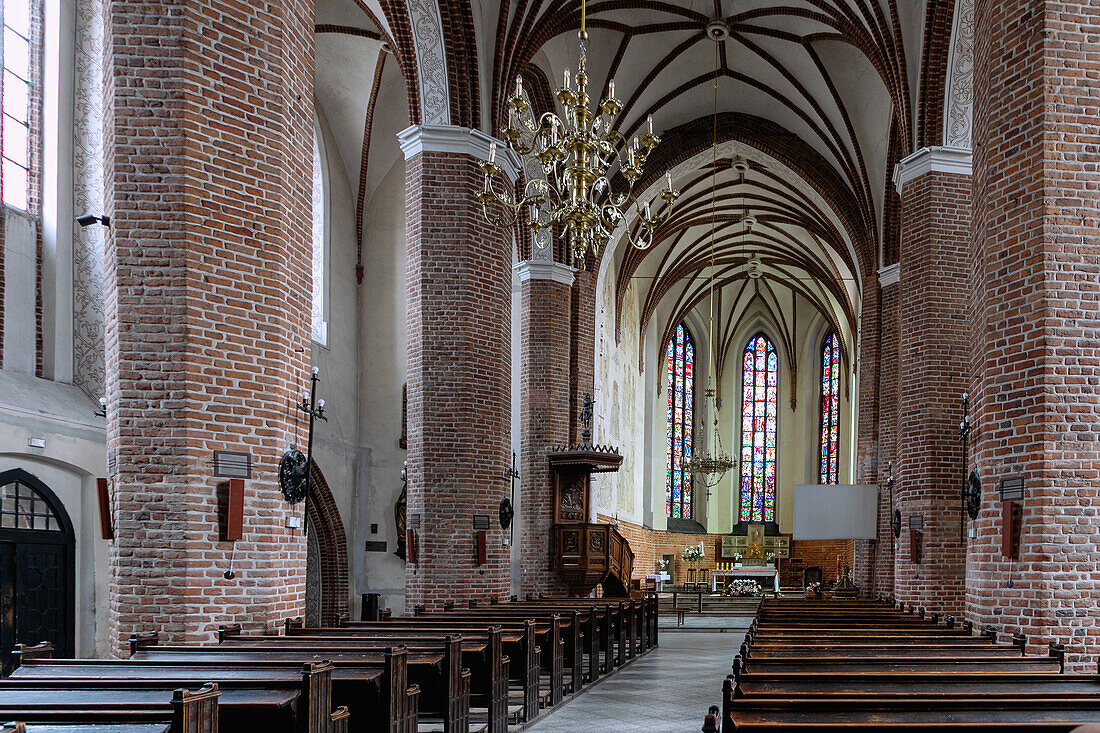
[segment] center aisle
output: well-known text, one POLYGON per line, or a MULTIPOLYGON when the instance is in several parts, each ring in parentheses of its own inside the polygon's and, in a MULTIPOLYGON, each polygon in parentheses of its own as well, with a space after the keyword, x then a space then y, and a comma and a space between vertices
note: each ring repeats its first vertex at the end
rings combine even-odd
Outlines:
POLYGON ((655 733, 680 733, 699 729, 699 711, 721 703, 721 680, 730 673, 732 659, 745 637, 742 631, 715 633, 699 631, 685 632, 661 632, 659 647, 625 668, 609 676, 527 729, 535 733, 571 733, 598 728, 609 731, 645 731, 655 733))

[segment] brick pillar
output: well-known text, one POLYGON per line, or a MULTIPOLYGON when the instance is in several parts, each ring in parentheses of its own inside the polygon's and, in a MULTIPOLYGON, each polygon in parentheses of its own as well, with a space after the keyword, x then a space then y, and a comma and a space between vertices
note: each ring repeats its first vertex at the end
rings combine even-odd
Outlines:
POLYGON ((553 517, 553 487, 546 454, 549 448, 570 442, 570 415, 571 305, 574 277, 573 268, 551 261, 528 260, 515 266, 521 285, 522 315, 521 374, 521 455, 520 459, 522 540, 521 549, 521 593, 562 594, 568 590, 559 575, 551 569, 551 532, 553 517))
MULTIPOLYGON (((572 298, 571 329, 571 381, 570 390, 571 398, 569 427, 570 443, 578 443, 581 439, 581 428, 579 417, 584 395, 591 394, 594 398, 595 320, 596 282, 597 278, 596 265, 590 255, 577 272, 572 298)), ((610 408, 610 405, 596 403, 595 410, 599 412, 610 408)))
POLYGON ((966 315, 972 275, 968 262, 971 176, 969 150, 926 147, 897 165, 894 176, 902 201, 900 271, 898 310, 901 325, 899 343, 896 502, 902 514, 903 530, 895 560, 895 593, 900 600, 940 612, 959 614, 963 608, 965 543, 960 539, 962 472, 962 447, 957 430, 963 415, 960 398, 967 391, 968 339, 966 315), (922 560, 913 563, 909 544, 911 519, 923 518, 922 560))
MULTIPOLYGON (((856 464, 854 468, 855 482, 861 484, 875 484, 876 467, 879 461, 878 431, 879 369, 879 297, 878 284, 873 275, 863 279, 858 358, 858 402, 856 434, 856 464)), ((852 579, 865 597, 873 593, 873 575, 879 562, 877 542, 866 540, 854 540, 852 579)))
POLYGON ((870 479, 880 486, 877 553, 874 575, 874 593, 890 596, 894 595, 894 574, 895 558, 900 548, 900 540, 893 537, 890 491, 887 485, 890 463, 896 461, 896 449, 898 406, 899 313, 898 309, 900 266, 896 263, 879 271, 878 281, 879 293, 879 342, 878 459, 875 475, 870 479))
MULTIPOLYGON (((417 563, 407 562, 406 607, 422 604, 438 609, 445 600, 506 598, 509 587, 509 553, 498 518, 499 502, 510 493, 510 412, 511 234, 486 222, 475 195, 482 188, 482 174, 476 162, 487 157, 490 139, 479 132, 455 126, 413 126, 399 134, 406 161, 408 399, 407 416, 408 464, 408 523, 417 535, 417 563), (474 516, 488 517, 486 563, 476 565, 474 516)), ((509 164, 508 156, 498 154, 498 163, 509 164)))
POLYGON ((218 624, 241 622, 249 633, 272 630, 284 617, 303 613, 306 559, 303 532, 285 526, 290 515, 302 517, 304 505, 288 506, 277 489, 278 462, 287 445, 304 446, 304 430, 292 404, 307 379, 310 325, 313 5, 305 0, 234 5, 231 13, 212 0, 177 4, 138 0, 110 5, 108 23, 109 154, 106 169, 112 225, 107 242, 107 342, 108 446, 118 460, 111 487, 115 538, 108 550, 108 632, 112 653, 124 654, 126 638, 135 631, 158 630, 166 641, 207 641, 218 624), (253 457, 252 479, 246 483, 244 540, 219 543, 217 480, 212 475, 212 452, 217 449, 245 451, 253 457), (232 555, 236 578, 224 579, 232 555))
POLYGON ((979 0, 976 6, 975 53, 975 175, 973 261, 979 301, 971 315, 977 363, 972 375, 974 444, 984 500, 968 556, 967 616, 977 624, 992 624, 1001 633, 1020 631, 1028 636, 1031 654, 1049 640, 1067 644, 1067 670, 1093 670, 1100 650, 1094 607, 1100 591, 1100 570, 1094 562, 1100 548, 1095 519, 1100 509, 1100 399, 1096 398, 1100 377, 1100 309, 1096 293, 1100 274, 1100 232, 1095 199, 1100 180, 1096 159, 1095 70, 1100 63, 1100 7, 1093 1, 1017 3, 1010 0, 979 0), (1015 561, 1001 554, 1002 504, 997 493, 998 480, 1011 477, 1023 478, 1024 492, 1020 557, 1015 561))

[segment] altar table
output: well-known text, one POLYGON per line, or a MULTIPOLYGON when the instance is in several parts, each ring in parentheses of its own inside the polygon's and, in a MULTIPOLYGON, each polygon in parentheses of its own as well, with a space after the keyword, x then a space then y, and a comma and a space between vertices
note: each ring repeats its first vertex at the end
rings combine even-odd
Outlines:
POLYGON ((754 567, 748 566, 712 571, 711 578, 712 592, 717 592, 719 576, 731 580, 735 578, 747 578, 755 580, 762 580, 770 577, 773 582, 773 589, 776 594, 779 590, 778 572, 775 567, 758 566, 754 567))

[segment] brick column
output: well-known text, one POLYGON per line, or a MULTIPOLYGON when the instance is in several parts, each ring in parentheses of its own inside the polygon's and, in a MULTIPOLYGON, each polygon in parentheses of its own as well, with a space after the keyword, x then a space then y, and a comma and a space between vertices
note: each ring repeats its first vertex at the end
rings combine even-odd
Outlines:
POLYGON ((573 268, 551 261, 529 260, 515 265, 521 286, 522 311, 521 318, 521 396, 522 412, 520 417, 521 445, 520 469, 521 479, 521 593, 563 594, 568 589, 551 566, 553 506, 552 478, 547 461, 547 449, 570 442, 570 410, 571 308, 574 274, 573 268))
POLYGON ((890 491, 887 485, 890 463, 896 461, 897 420, 898 416, 899 296, 900 265, 896 263, 880 270, 878 274, 879 300, 879 342, 878 457, 875 473, 870 479, 880 486, 877 552, 874 574, 874 593, 892 596, 894 592, 894 575, 895 557, 900 550, 900 540, 892 536, 892 514, 890 491))
POLYGON ((969 149, 925 148, 904 159, 895 169, 894 177, 902 202, 898 314, 903 328, 899 329, 897 459, 895 463, 896 503, 902 514, 903 528, 895 559, 895 592, 898 599, 934 611, 959 614, 963 608, 965 544, 960 539, 962 472, 962 449, 957 430, 963 415, 960 398, 968 390, 966 309, 972 280, 968 262, 971 178, 969 149), (909 538, 910 522, 915 518, 923 518, 922 558, 919 564, 912 561, 909 538))
POLYGON ((212 0, 177 4, 138 0, 110 5, 108 23, 109 155, 105 171, 112 224, 107 243, 106 345, 109 448, 118 460, 111 491, 115 536, 108 559, 108 632, 112 653, 124 655, 130 633, 157 629, 165 641, 209 641, 218 624, 241 622, 248 634, 273 630, 284 617, 303 613, 306 559, 303 532, 286 528, 288 517, 303 515, 303 505, 287 506, 277 487, 278 461, 288 445, 304 446, 303 424, 292 405, 308 374, 310 308, 313 10, 307 0, 234 5, 231 13, 212 0), (219 542, 217 479, 212 476, 212 452, 217 449, 245 451, 254 459, 252 478, 246 485, 244 538, 236 543, 219 542), (225 579, 231 558, 236 577, 225 579))
POLYGON ((1100 576, 1095 560, 1100 548, 1095 518, 1100 510, 1100 399, 1096 396, 1100 378, 1100 303, 1096 292, 1100 276, 1100 226, 1095 209, 1100 176, 1096 163, 1095 70, 1100 63, 1100 7, 1096 2, 1037 0, 1023 6, 1010 0, 979 0, 976 7, 975 56, 975 176, 973 256, 978 298, 970 317, 977 363, 972 374, 974 441, 984 500, 968 556, 967 616, 977 624, 992 624, 1001 633, 1020 631, 1028 636, 1030 654, 1049 640, 1067 644, 1067 670, 1092 671, 1100 654, 1100 640, 1095 615, 1100 576), (1024 490, 1020 557, 1015 561, 1001 554, 1002 504, 997 493, 998 480, 1011 477, 1023 478, 1024 490))
MULTIPOLYGON (((880 337, 879 288, 875 277, 871 275, 863 278, 858 357, 858 403, 857 408, 855 482, 861 484, 875 484, 880 451, 879 446, 880 337)), ((852 578, 863 596, 871 596, 875 590, 873 577, 880 562, 878 548, 881 542, 866 540, 853 540, 853 557, 852 578)))
MULTIPOLYGON (((570 443, 577 443, 581 441, 579 416, 585 393, 591 394, 594 399, 595 319, 596 284, 597 274, 593 258, 589 256, 577 272, 572 297, 571 330, 572 345, 570 394, 571 398, 569 427, 570 443)), ((597 403, 594 408, 598 411, 609 409, 610 405, 602 405, 597 403)))
MULTIPOLYGON (((509 553, 498 519, 499 502, 510 492, 510 412, 511 234, 486 222, 476 195, 483 185, 478 161, 487 157, 491 139, 479 132, 455 126, 412 126, 399 134, 406 161, 408 393, 408 522, 417 535, 417 562, 407 562, 406 601, 407 609, 422 603, 438 609, 445 600, 506 598, 509 587, 509 553), (488 517, 486 563, 476 565, 474 516, 488 517)), ((497 154, 498 164, 509 165, 509 155, 497 154)))

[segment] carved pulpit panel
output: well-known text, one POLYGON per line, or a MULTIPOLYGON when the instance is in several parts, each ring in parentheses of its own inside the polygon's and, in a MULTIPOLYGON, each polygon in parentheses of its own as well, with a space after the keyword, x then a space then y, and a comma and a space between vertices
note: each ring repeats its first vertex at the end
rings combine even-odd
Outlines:
POLYGON ((587 474, 561 475, 557 477, 559 488, 557 494, 558 502, 555 514, 555 523, 587 522, 588 516, 589 478, 587 474))

